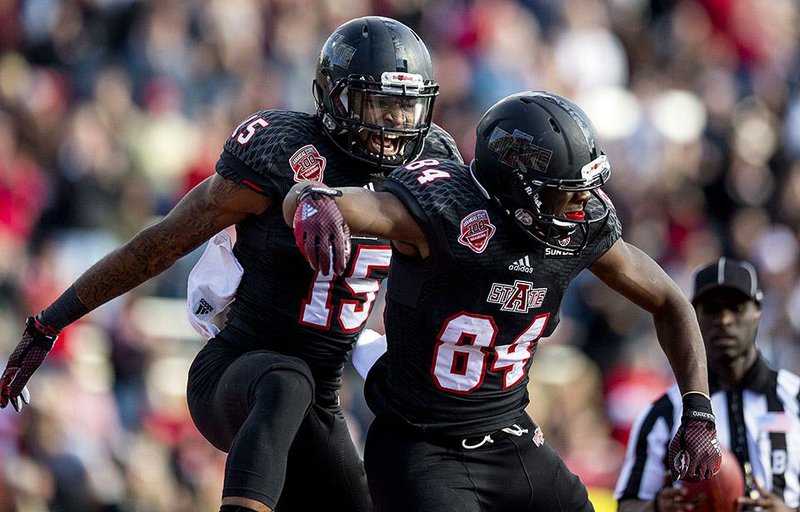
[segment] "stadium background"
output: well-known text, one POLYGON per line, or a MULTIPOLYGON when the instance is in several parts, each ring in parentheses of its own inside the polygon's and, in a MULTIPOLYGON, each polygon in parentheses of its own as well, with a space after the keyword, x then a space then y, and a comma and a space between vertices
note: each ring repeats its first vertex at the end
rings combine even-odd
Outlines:
MULTIPOLYGON (((548 89, 576 100, 595 122, 615 170, 607 189, 623 221, 624 236, 656 259, 688 294, 693 269, 723 253, 752 260, 759 270, 765 294, 759 346, 770 362, 800 372, 800 83, 800 5, 794 0, 396 0, 0 0, 0 356, 7 357, 18 339, 26 315, 48 305, 84 268, 172 207, 186 190, 211 174, 225 138, 240 119, 261 108, 312 110, 311 81, 319 46, 334 28, 351 17, 377 13, 398 18, 417 30, 430 48, 441 91, 433 118, 454 135, 466 159, 472 157, 474 126, 485 109, 504 95, 524 89, 548 89)), ((185 279, 199 252, 156 279, 70 326, 30 386, 34 403, 21 415, 0 411, 0 511, 164 511, 217 510, 224 459, 197 434, 187 414, 184 392, 188 365, 202 342, 184 318, 185 279)), ((667 387, 672 379, 647 317, 629 303, 610 294, 588 273, 572 284, 556 336, 543 342, 532 369, 533 412, 549 441, 590 488, 598 511, 615 510, 610 498, 630 422, 641 407, 667 387)), ((360 394, 361 380, 351 371, 342 394, 356 438, 362 435, 371 418, 360 394)))

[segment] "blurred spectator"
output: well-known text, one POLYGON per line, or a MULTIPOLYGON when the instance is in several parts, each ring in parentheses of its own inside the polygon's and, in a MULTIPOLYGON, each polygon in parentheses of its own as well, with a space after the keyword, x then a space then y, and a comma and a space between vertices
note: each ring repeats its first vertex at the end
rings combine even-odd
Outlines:
POLYGON ((531 372, 531 392, 532 402, 529 406, 531 416, 547 418, 539 422, 548 442, 563 458, 572 471, 580 475, 583 483, 588 487, 610 488, 616 481, 616 469, 621 462, 625 446, 609 438, 610 428, 603 409, 603 393, 602 376, 597 366, 577 349, 567 345, 544 342, 538 349, 531 372))

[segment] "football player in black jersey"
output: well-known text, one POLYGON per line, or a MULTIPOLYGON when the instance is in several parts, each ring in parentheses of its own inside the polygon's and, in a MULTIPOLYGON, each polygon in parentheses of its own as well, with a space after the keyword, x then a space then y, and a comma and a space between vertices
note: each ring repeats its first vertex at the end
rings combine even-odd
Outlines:
POLYGON ((92 310, 158 274, 223 229, 235 224, 238 237, 233 251, 244 271, 224 329, 201 350, 189 371, 188 405, 196 426, 215 447, 228 452, 221 511, 368 511, 371 507, 363 466, 350 437, 337 397, 344 363, 372 308, 391 256, 388 243, 374 238, 353 238, 350 265, 313 272, 297 251, 292 232, 283 221, 280 203, 294 182, 312 179, 334 186, 368 187, 384 178, 388 170, 417 158, 460 159, 454 140, 430 120, 438 85, 432 78, 430 55, 421 39, 407 26, 386 17, 364 17, 344 23, 329 37, 320 54, 313 90, 318 109, 317 115, 268 109, 254 113, 231 132, 216 167, 217 173, 190 191, 164 219, 143 231, 91 267, 53 304, 28 320, 22 339, 12 354, 0 381, 0 408, 10 404, 18 411, 29 398, 25 383, 42 362, 61 329, 92 310))
MULTIPOLYGON (((393 172, 380 192, 351 188, 333 190, 317 184, 297 184, 284 200, 284 213, 312 267, 331 253, 333 238, 346 236, 346 229, 392 240, 394 253, 388 282, 385 321, 388 350, 368 372, 366 398, 376 417, 367 434, 365 461, 370 488, 377 511, 592 511, 585 487, 546 443, 541 429, 526 415, 528 371, 539 340, 550 335, 558 324, 560 304, 566 287, 586 267, 606 284, 652 314, 659 340, 683 394, 685 416, 670 449, 674 477, 692 480, 708 478, 719 469, 721 459, 708 394, 704 348, 692 307, 677 286, 651 258, 621 238, 621 226, 611 202, 600 187, 610 178, 611 166, 597 144, 595 130, 581 108, 559 96, 538 91, 508 96, 489 109, 477 127, 476 158, 471 164, 424 157, 393 172)), ((346 259, 344 252, 334 249, 333 258, 346 259)))

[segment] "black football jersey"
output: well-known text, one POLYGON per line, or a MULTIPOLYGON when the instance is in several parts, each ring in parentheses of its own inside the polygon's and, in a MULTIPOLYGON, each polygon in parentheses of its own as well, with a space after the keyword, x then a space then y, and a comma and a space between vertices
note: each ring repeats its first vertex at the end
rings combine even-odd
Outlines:
MULTIPOLYGON (((590 243, 578 257, 550 249, 532 239, 490 203, 475 184, 468 167, 458 162, 417 161, 391 173, 383 188, 398 197, 423 229, 430 246, 430 256, 422 260, 394 254, 387 286, 387 302, 385 311, 388 351, 368 375, 367 400, 374 412, 393 414, 416 426, 445 435, 476 435, 503 428, 519 418, 528 402, 528 373, 539 339, 550 335, 558 324, 560 303, 570 281, 610 248, 621 235, 621 226, 612 208, 606 221, 593 224, 590 243)), ((586 206, 587 216, 598 215, 599 201, 593 198, 586 206)))
MULTIPOLYGON (((339 150, 323 131, 316 116, 299 112, 264 110, 254 114, 242 122, 229 137, 216 167, 217 172, 224 177, 247 186, 271 198, 271 206, 260 215, 250 217, 236 226, 237 236, 234 252, 244 272, 221 337, 248 350, 267 349, 301 358, 309 364, 315 377, 317 390, 330 391, 339 387, 341 374, 348 352, 364 327, 389 266, 391 251, 387 241, 353 237, 350 263, 342 276, 327 276, 312 270, 299 252, 291 228, 286 226, 282 213, 282 199, 293 184, 305 180, 319 180, 331 186, 366 186, 386 178, 339 150)), ((461 158, 451 137, 439 127, 433 125, 426 139, 423 157, 461 158)))

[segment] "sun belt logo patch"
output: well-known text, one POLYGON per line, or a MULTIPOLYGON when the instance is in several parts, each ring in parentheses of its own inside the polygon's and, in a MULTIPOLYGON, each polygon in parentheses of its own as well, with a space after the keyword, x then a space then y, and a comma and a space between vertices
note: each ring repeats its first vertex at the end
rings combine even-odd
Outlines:
POLYGON ((547 288, 535 288, 532 282, 516 280, 513 285, 502 283, 493 283, 486 301, 492 303, 501 305, 501 310, 518 313, 527 313, 531 309, 541 308, 547 292, 547 288))
POLYGON ((469 248, 476 253, 482 253, 486 248, 496 229, 491 223, 488 214, 486 210, 479 210, 469 214, 461 220, 460 225, 461 234, 458 239, 459 243, 469 248))
POLYGON ((296 151, 289 159, 289 163, 294 173, 294 180, 298 182, 307 180, 322 181, 327 159, 321 155, 313 145, 309 144, 296 151))

